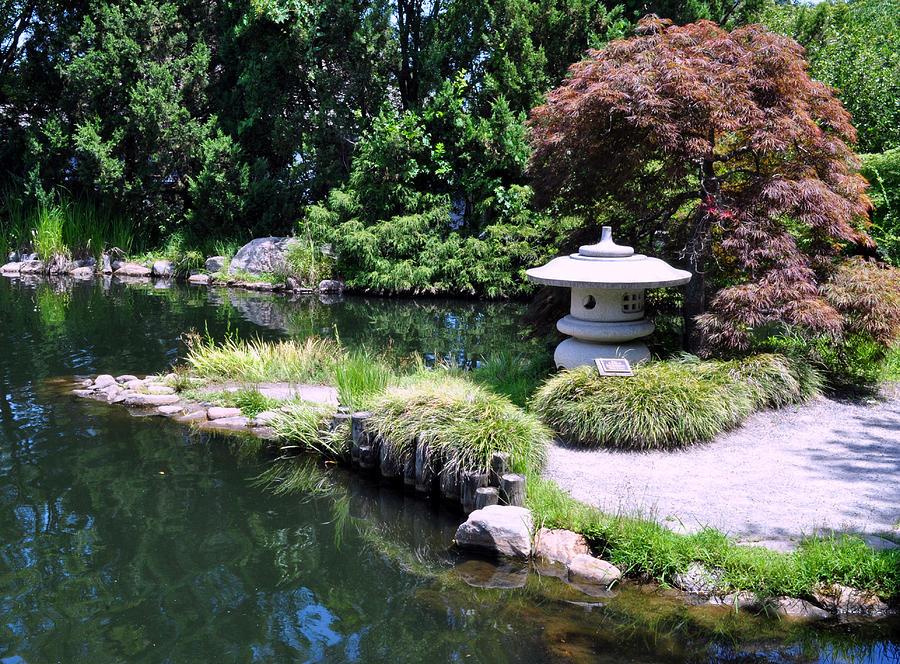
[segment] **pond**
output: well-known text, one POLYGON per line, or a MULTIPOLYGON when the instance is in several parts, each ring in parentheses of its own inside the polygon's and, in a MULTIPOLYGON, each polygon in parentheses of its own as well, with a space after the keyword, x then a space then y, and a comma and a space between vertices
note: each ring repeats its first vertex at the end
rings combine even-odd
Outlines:
POLYGON ((650 589, 624 585, 611 597, 583 596, 558 580, 460 558, 448 548, 460 515, 348 474, 307 462, 310 476, 328 489, 279 495, 259 485, 257 478, 272 462, 242 453, 239 439, 203 437, 167 419, 130 417, 123 408, 73 399, 60 377, 82 374, 164 371, 183 353, 181 335, 192 328, 220 339, 230 334, 268 338, 312 334, 338 335, 345 345, 435 356, 465 366, 500 350, 528 353, 550 352, 543 344, 521 340, 517 320, 522 304, 348 299, 334 304, 230 292, 79 283, 1 281, 0 288, 0 570, 3 619, 0 625, 0 660, 3 664, 139 662, 684 662, 879 662, 900 660, 899 625, 890 622, 801 626, 760 618, 736 617, 718 607, 694 607, 650 589), (481 588, 498 582, 515 588, 481 588))

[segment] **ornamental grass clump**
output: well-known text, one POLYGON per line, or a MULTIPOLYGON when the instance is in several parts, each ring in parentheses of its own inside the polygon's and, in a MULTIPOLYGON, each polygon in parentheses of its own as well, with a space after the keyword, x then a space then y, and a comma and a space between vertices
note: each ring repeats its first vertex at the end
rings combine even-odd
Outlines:
POLYGON ((369 422, 372 431, 381 437, 382 444, 388 446, 395 457, 403 461, 415 452, 415 440, 430 447, 432 455, 442 461, 445 472, 472 470, 487 471, 492 453, 509 452, 513 471, 523 473, 542 468, 551 433, 535 416, 515 406, 508 398, 493 393, 466 377, 439 370, 420 372, 404 378, 372 398, 369 407, 373 414, 369 422))
POLYGON ((718 433, 734 426, 754 410, 754 400, 744 383, 730 380, 725 371, 708 369, 699 364, 676 362, 655 362, 635 367, 634 376, 627 378, 601 377, 595 368, 587 366, 561 372, 548 380, 533 397, 532 406, 545 422, 571 443, 591 447, 599 446, 643 450, 677 447, 710 439, 718 433))
POLYGON ((303 401, 296 401, 282 406, 270 424, 278 439, 305 451, 315 451, 329 458, 340 458, 346 456, 349 427, 344 427, 332 432, 329 423, 335 411, 335 407, 327 404, 319 404, 303 401))
POLYGON ((800 362, 779 354, 763 354, 729 361, 702 361, 695 356, 683 355, 673 360, 653 362, 635 367, 635 377, 621 378, 601 377, 592 366, 562 372, 551 378, 538 390, 532 400, 532 406, 545 422, 573 444, 643 450, 679 447, 708 440, 716 435, 737 425, 747 416, 757 410, 804 402, 820 393, 823 378, 816 370, 800 362))
POLYGON ((246 341, 229 338, 219 344, 210 338, 197 335, 189 335, 186 340, 188 348, 186 362, 198 377, 213 380, 238 380, 244 382, 282 381, 293 382, 324 383, 329 381, 334 374, 335 366, 343 354, 336 342, 312 336, 300 342, 292 340, 273 342, 265 342, 259 339, 246 341))

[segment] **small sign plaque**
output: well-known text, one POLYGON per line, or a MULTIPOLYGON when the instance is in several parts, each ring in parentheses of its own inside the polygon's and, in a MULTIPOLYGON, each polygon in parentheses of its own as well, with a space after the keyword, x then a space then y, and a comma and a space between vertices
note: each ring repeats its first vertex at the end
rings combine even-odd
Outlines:
POLYGON ((596 358, 595 363, 600 374, 604 376, 634 376, 633 371, 628 360, 623 358, 596 358))

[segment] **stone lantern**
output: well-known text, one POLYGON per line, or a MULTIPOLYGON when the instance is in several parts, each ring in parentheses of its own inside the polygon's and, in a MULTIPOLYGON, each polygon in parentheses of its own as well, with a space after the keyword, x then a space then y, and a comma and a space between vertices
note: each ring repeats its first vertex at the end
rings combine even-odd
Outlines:
POLYGON ((595 358, 624 358, 635 364, 649 359, 649 350, 645 344, 634 341, 652 333, 656 325, 644 317, 645 289, 685 284, 692 278, 689 272, 674 268, 662 260, 635 253, 633 248, 616 244, 612 239, 611 227, 604 226, 599 244, 581 246, 577 254, 555 258, 545 265, 525 271, 529 280, 541 284, 571 288, 571 313, 558 321, 557 330, 571 337, 559 344, 554 355, 556 366, 569 369, 593 363, 595 358))

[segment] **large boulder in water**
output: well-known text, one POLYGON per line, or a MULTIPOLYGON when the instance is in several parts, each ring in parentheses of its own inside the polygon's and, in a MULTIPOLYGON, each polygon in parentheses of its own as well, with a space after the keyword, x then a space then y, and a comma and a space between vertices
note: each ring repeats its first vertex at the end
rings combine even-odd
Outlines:
POLYGON ((267 237, 254 239, 242 247, 231 260, 228 270, 229 275, 243 273, 256 274, 282 272, 286 266, 285 252, 294 239, 287 237, 267 237))
POLYGON ((459 526, 454 539, 460 548, 513 557, 528 558, 531 554, 531 539, 533 528, 533 519, 530 511, 523 507, 491 505, 471 513, 466 522, 459 526))

